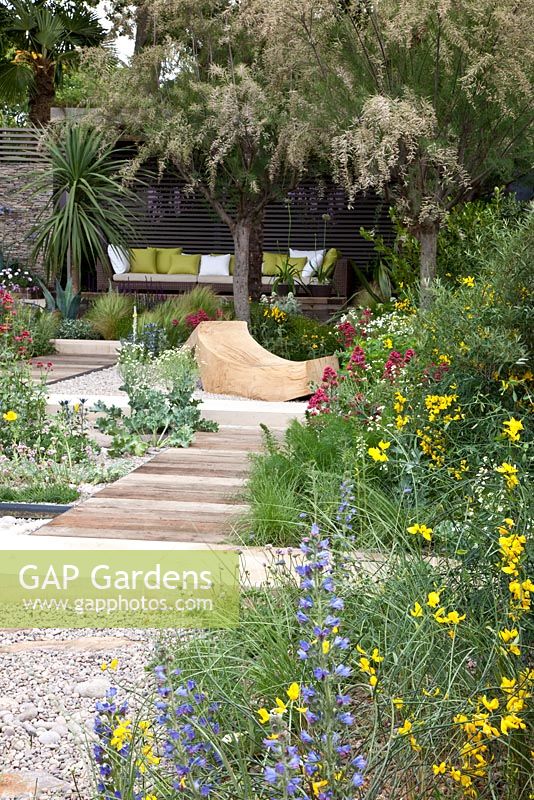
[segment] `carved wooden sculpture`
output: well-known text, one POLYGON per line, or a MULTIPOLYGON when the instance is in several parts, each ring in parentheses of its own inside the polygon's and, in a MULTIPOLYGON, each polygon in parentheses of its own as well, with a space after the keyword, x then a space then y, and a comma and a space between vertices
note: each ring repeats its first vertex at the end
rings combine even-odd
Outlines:
POLYGON ((204 390, 210 393, 241 396, 252 399, 271 401, 285 401, 309 395, 313 390, 313 384, 320 383, 325 366, 340 368, 336 356, 329 356, 301 362, 287 360, 272 354, 255 341, 249 333, 247 323, 240 321, 212 321, 199 323, 184 346, 194 349, 204 390))

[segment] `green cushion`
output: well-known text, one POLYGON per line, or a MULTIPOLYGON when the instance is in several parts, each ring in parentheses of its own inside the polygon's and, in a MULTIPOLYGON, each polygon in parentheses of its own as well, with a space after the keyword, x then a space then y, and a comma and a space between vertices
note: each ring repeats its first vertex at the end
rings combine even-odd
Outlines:
MULTIPOLYGON (((295 269, 297 274, 301 276, 303 269, 307 262, 307 258, 305 257, 300 258, 290 257, 289 260, 289 264, 295 269)), ((286 259, 285 255, 277 260, 277 269, 281 267, 286 259)))
POLYGON ((335 248, 330 248, 325 254, 322 267, 322 271, 324 271, 327 276, 332 273, 337 262, 341 257, 341 252, 335 248))
MULTIPOLYGON (((278 275, 287 258, 287 255, 282 253, 267 253, 263 252, 263 258, 262 275, 272 277, 278 275)), ((300 275, 307 261, 307 258, 293 258, 289 257, 289 264, 295 269, 296 274, 300 275)))
POLYGON ((285 258, 285 254, 275 253, 270 253, 264 252, 263 257, 262 274, 268 276, 276 276, 278 273, 278 263, 285 258))
POLYGON ((168 274, 188 274, 197 275, 199 271, 201 256, 199 255, 185 255, 182 253, 178 254, 170 255, 170 265, 168 274))
POLYGON ((156 269, 159 274, 168 274, 172 255, 177 255, 182 253, 182 247, 178 248, 157 248, 156 261, 156 269))
POLYGON ((157 272, 156 267, 156 248, 133 248, 131 251, 130 272, 133 273, 155 274, 157 272))

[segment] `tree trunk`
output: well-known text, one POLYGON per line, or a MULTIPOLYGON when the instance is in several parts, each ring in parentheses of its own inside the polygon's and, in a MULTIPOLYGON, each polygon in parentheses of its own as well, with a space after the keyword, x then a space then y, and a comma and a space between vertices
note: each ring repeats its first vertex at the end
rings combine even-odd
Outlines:
POLYGON ((81 289, 81 272, 79 263, 77 264, 73 264, 72 259, 72 250, 70 244, 67 250, 67 281, 70 280, 72 285, 72 290, 74 294, 78 294, 81 289))
POLYGON ((437 223, 430 223, 422 226, 415 229, 415 235, 420 244, 420 305, 421 309, 426 310, 432 305, 432 286, 436 277, 437 261, 437 242, 439 227, 437 223))
POLYGON ((144 48, 148 42, 150 34, 150 16, 148 6, 143 2, 136 5, 135 15, 136 27, 135 37, 134 52, 136 54, 140 53, 144 48))
POLYGON ((262 274, 263 252, 263 236, 264 214, 263 210, 254 222, 251 233, 249 263, 249 293, 252 300, 258 302, 262 293, 262 274))
POLYGON ((254 221, 249 218, 239 218, 235 224, 233 230, 235 261, 233 280, 233 290, 235 313, 237 319, 250 322, 249 289, 249 267, 251 251, 251 241, 253 237, 254 221))
POLYGON ((34 69, 35 83, 34 89, 29 98, 29 119, 32 124, 39 126, 45 126, 49 124, 50 120, 50 112, 55 100, 54 65, 41 59, 37 62, 36 69, 34 69))

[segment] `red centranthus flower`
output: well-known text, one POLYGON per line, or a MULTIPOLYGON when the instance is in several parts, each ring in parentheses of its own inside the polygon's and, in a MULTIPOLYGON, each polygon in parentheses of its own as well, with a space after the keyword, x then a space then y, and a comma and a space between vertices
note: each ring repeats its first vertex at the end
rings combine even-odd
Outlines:
POLYGON ((400 352, 393 350, 391 351, 386 362, 382 378, 392 381, 396 379, 404 367, 408 364, 415 354, 414 349, 407 349, 403 356, 400 352))
POLYGON ((357 333, 356 329, 352 323, 347 321, 339 324, 337 328, 342 346, 348 349, 348 348, 352 346, 357 333))
POLYGON ((185 317, 186 326, 193 330, 202 322, 211 320, 209 316, 203 309, 198 309, 200 310, 185 317))
POLYGON ((347 371, 354 376, 355 370, 367 370, 368 366, 366 363, 364 350, 358 345, 352 352, 347 365, 347 371))
POLYGON ((311 397, 308 402, 308 410, 311 415, 317 415, 321 413, 330 413, 330 398, 329 396, 323 387, 319 387, 311 397))

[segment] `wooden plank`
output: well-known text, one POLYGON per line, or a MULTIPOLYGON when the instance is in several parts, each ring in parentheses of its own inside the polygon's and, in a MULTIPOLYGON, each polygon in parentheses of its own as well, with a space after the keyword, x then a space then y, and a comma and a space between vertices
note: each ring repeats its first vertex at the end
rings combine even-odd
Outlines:
POLYGON ((55 527, 52 531, 48 526, 44 526, 37 530, 34 535, 49 535, 65 537, 86 538, 131 539, 147 541, 178 542, 221 545, 226 542, 227 536, 219 532, 211 533, 204 531, 200 532, 193 530, 184 530, 177 532, 172 532, 160 530, 127 531, 119 524, 116 528, 110 527, 97 531, 93 529, 67 525, 55 527))
POLYGON ((111 367, 116 363, 116 356, 107 354, 81 355, 53 354, 49 356, 36 357, 31 360, 33 378, 40 379, 44 374, 48 386, 61 381, 111 367), (43 367, 36 366, 43 363, 43 367), (48 364, 53 365, 48 368, 48 364))
POLYGON ((243 437, 251 443, 249 432, 238 429, 228 429, 221 432, 221 447, 210 448, 217 440, 217 434, 205 434, 201 446, 188 449, 169 449, 161 452, 134 471, 39 529, 35 535, 53 535, 64 536, 173 541, 214 544, 227 542, 239 515, 248 510, 238 496, 249 468, 250 449, 243 447, 243 437))

